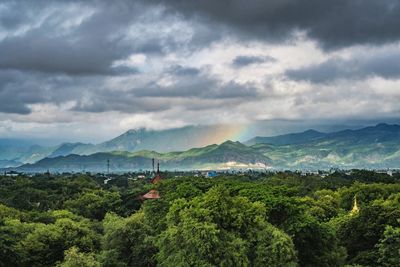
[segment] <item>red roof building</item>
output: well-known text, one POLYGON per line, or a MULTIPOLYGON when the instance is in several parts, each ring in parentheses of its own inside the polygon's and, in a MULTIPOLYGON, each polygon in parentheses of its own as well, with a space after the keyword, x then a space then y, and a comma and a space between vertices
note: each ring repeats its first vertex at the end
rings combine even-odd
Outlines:
MULTIPOLYGON (((139 197, 139 199, 143 200, 152 199, 160 199, 160 196, 158 191, 154 189, 152 189, 147 193, 139 197)), ((152 178, 151 183, 153 184, 157 184, 162 178, 160 174, 159 167, 159 162, 157 165, 157 171, 156 175, 152 178)), ((154 168, 154 158, 153 160, 153 170, 154 168)))
POLYGON ((153 189, 154 190, 151 190, 147 193, 141 196, 141 199, 145 200, 150 199, 159 199, 160 197, 159 193, 158 191, 153 189))
POLYGON ((152 178, 151 182, 152 184, 156 184, 160 181, 161 181, 162 178, 161 177, 159 173, 158 172, 155 176, 155 177, 152 178))

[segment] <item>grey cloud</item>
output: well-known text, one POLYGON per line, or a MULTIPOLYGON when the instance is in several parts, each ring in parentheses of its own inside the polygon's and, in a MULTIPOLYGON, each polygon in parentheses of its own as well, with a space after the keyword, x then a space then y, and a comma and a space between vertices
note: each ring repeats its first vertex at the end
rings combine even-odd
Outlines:
POLYGON ((27 25, 32 22, 33 18, 41 15, 42 8, 38 5, 32 4, 32 1, 25 1, 2 1, 2 5, 0 11, 0 28, 11 30, 19 29, 19 27, 27 25))
POLYGON ((185 67, 180 65, 176 65, 171 67, 166 72, 177 76, 194 76, 199 74, 200 72, 201 71, 197 68, 189 67, 185 67))
POLYGON ((8 11, 6 12, 1 13, 0 20, 0 26, 3 28, 10 29, 14 29, 16 28, 24 22, 23 18, 22 17, 17 15, 16 12, 11 12, 10 10, 6 10, 8 11))
POLYGON ((0 68, 5 69, 15 69, 33 71, 51 72, 54 73, 60 72, 73 75, 82 74, 104 74, 111 73, 112 70, 110 66, 114 57, 98 47, 94 43, 77 46, 69 44, 61 39, 57 39, 40 37, 34 32, 21 38, 19 37, 5 40, 0 43, 0 68))
POLYGON ((118 85, 108 84, 109 78, 100 76, 72 76, 61 74, 50 75, 45 73, 36 73, 11 70, 0 70, 0 112, 7 113, 30 114, 30 104, 51 104, 59 106, 66 102, 77 103, 71 110, 76 111, 94 113, 112 111, 127 113, 157 112, 170 109, 179 106, 189 110, 195 100, 197 110, 206 108, 210 106, 210 101, 219 100, 218 106, 223 106, 234 100, 255 99, 259 94, 257 88, 251 84, 239 84, 235 82, 223 83, 215 77, 210 76, 203 70, 180 66, 176 66, 165 72, 166 77, 176 81, 171 85, 162 85, 157 82, 163 77, 155 76, 151 82, 144 83, 134 76, 129 77, 128 83, 136 84, 133 88, 120 90, 118 85))
MULTIPOLYGON (((270 1, 254 0, 245 1, 233 0, 176 1, 147 0, 145 1, 120 1, 111 5, 104 1, 89 1, 85 2, 73 1, 4 1, 5 10, 0 16, 1 27, 11 32, 22 26, 37 25, 24 34, 10 35, 0 41, 0 68, 77 75, 97 74, 106 75, 124 74, 127 70, 112 68, 112 62, 123 59, 133 53, 141 53, 159 55, 166 53, 185 50, 189 46, 192 50, 210 43, 232 33, 236 33, 241 41, 253 38, 262 40, 281 41, 292 37, 295 31, 305 31, 309 37, 316 39, 326 48, 330 49, 357 44, 371 43, 376 44, 398 40, 400 35, 400 0, 379 1, 373 0, 357 1, 339 0, 335 1, 321 0, 274 0, 270 1), (189 41, 181 42, 177 40, 179 33, 165 34, 157 30, 160 26, 184 19, 193 31, 189 41), (63 28, 63 23, 75 18, 77 12, 63 13, 70 6, 87 8, 91 13, 81 23, 70 28, 63 28), (156 28, 151 31, 143 30, 131 38, 128 33, 132 29, 146 29, 152 26, 156 28), (166 7, 167 13, 163 12, 162 6, 166 7)), ((259 62, 263 60, 252 56, 240 56, 232 63, 237 67, 259 62)), ((136 69, 128 70, 135 74, 136 69)))
POLYGON ((316 83, 328 83, 340 79, 347 79, 356 80, 374 76, 381 77, 387 79, 396 79, 400 78, 400 52, 396 51, 386 51, 368 55, 355 54, 350 59, 332 58, 319 64, 312 65, 297 69, 288 70, 285 74, 290 79, 299 81, 304 80, 316 83))
MULTIPOLYGON (((64 2, 54 2, 38 1, 36 6, 41 6, 45 10, 38 14, 37 20, 43 19, 39 26, 28 29, 26 33, 17 35, 7 35, 0 43, 0 69, 12 69, 53 73, 65 73, 69 75, 86 75, 91 74, 110 75, 126 73, 127 69, 113 68, 112 63, 117 60, 123 59, 133 53, 162 53, 163 49, 169 45, 174 45, 172 40, 161 40, 162 37, 155 37, 149 36, 144 32, 133 40, 129 39, 128 28, 137 23, 142 23, 150 20, 153 15, 152 10, 148 8, 144 11, 142 5, 130 3, 129 1, 111 5, 101 2, 86 2, 90 11, 79 24, 68 28, 63 24, 72 19, 77 19, 79 14, 71 18, 61 12, 64 8, 64 2), (58 11, 54 13, 51 7, 58 11), (61 15, 66 17, 59 18, 61 15)), ((72 2, 76 9, 85 3, 72 2)), ((9 27, 12 31, 12 25, 3 22, 3 27, 9 27)), ((30 6, 27 1, 17 7, 30 6)), ((137 69, 132 69, 128 72, 135 73, 137 69)), ((27 15, 28 10, 19 15, 27 15)), ((28 23, 35 24, 34 20, 28 23)))
POLYGON ((215 99, 216 98, 222 99, 237 98, 250 98, 258 96, 258 89, 251 84, 239 84, 232 81, 228 83, 221 83, 218 79, 211 77, 206 74, 200 74, 196 76, 191 75, 187 76, 181 76, 175 80, 175 84, 166 86, 159 85, 158 83, 154 82, 149 83, 146 87, 133 89, 135 96, 140 97, 156 97, 179 98, 185 97, 190 98, 215 99))
POLYGON ((241 56, 238 56, 232 61, 232 65, 239 68, 242 67, 254 64, 258 64, 268 62, 275 62, 276 60, 275 58, 268 56, 253 56, 239 55, 241 56))
POLYGON ((22 75, 16 72, 10 71, 2 71, 0 74, 0 112, 7 113, 25 114, 29 114, 31 111, 28 105, 45 101, 45 98, 42 90, 36 90, 29 81, 22 79, 22 75))
POLYGON ((155 77, 151 82, 122 91, 110 90, 110 88, 103 88, 95 90, 85 91, 87 98, 82 100, 78 99, 77 104, 72 110, 84 112, 95 112, 116 111, 128 113, 153 112, 157 112, 171 109, 178 106, 187 109, 194 109, 198 110, 210 108, 216 100, 219 107, 226 105, 233 102, 255 99, 259 94, 258 90, 253 84, 240 84, 233 82, 223 83, 216 78, 212 77, 198 69, 179 66, 171 67, 169 72, 170 78, 175 79, 175 83, 171 85, 162 85, 158 83, 159 78, 155 77))
POLYGON ((298 81, 305 80, 315 83, 322 83, 338 79, 349 75, 348 70, 350 69, 345 69, 341 68, 345 62, 339 59, 331 59, 320 64, 308 66, 303 68, 295 69, 291 69, 286 71, 285 75, 290 79, 298 81))
POLYGON ((10 93, 6 92, 0 92, 0 112, 5 113, 11 113, 25 115, 31 113, 31 109, 27 107, 24 103, 18 102, 20 103, 12 102, 10 101, 12 96, 10 93))
POLYGON ((76 101, 83 98, 86 93, 94 94, 97 89, 101 87, 105 80, 105 77, 94 77, 90 76, 77 78, 66 75, 55 74, 51 75, 44 73, 25 72, 13 70, 0 70, 0 112, 6 113, 27 114, 31 113, 30 105, 39 104, 52 104, 57 106, 69 101, 76 101))
POLYGON ((206 0, 202 1, 190 0, 185 1, 175 0, 146 0, 145 2, 162 3, 172 11, 178 11, 186 17, 191 19, 201 17, 206 17, 214 22, 218 22, 235 31, 242 37, 251 37, 259 39, 284 40, 291 37, 294 31, 305 31, 310 37, 319 41, 325 49, 329 49, 359 44, 371 43, 378 44, 398 40, 400 36, 400 15, 400 0, 394 0, 379 1, 373 0, 356 1, 340 0, 272 0, 268 1, 260 0, 243 1, 239 0, 206 0))
POLYGON ((118 45, 118 41, 114 44, 105 42, 109 34, 102 26, 103 32, 98 30, 92 31, 91 20, 96 20, 94 15, 89 21, 84 22, 81 28, 65 35, 53 34, 57 31, 57 27, 46 24, 40 28, 31 30, 21 36, 13 36, 5 38, 0 44, 0 68, 5 69, 9 69, 30 70, 48 72, 63 72, 69 74, 92 74, 97 73, 104 74, 110 71, 110 66, 113 60, 121 58, 127 51, 115 49, 118 45), (104 34, 104 40, 100 37, 104 34))
POLYGON ((166 110, 171 108, 171 102, 165 99, 140 98, 136 98, 133 94, 127 93, 122 93, 118 94, 112 93, 106 90, 102 90, 94 95, 92 95, 91 100, 88 102, 78 100, 76 106, 72 108, 73 111, 88 112, 98 113, 110 111, 115 111, 129 113, 156 112, 166 110))
MULTIPOLYGON (((170 62, 185 62, 182 57, 194 55, 207 56, 207 50, 213 51, 212 42, 222 40, 230 46, 235 44, 240 48, 254 40, 276 42, 290 40, 296 31, 303 31, 326 49, 333 49, 360 44, 380 44, 398 40, 400 35, 399 0, 330 1, 326 0, 241 0, 165 1, 150 0, 142 1, 118 1, 111 4, 106 1, 3 1, 8 13, 0 13, 0 111, 11 118, 10 113, 29 114, 31 105, 46 103, 62 106, 66 102, 77 103, 71 110, 83 113, 88 112, 94 113, 112 111, 126 113, 164 112, 177 108, 176 117, 189 110, 207 112, 218 110, 228 114, 245 112, 237 107, 248 104, 248 117, 259 115, 278 116, 290 116, 296 112, 298 106, 306 108, 312 118, 318 109, 313 104, 333 106, 346 89, 332 87, 323 94, 316 96, 317 86, 309 92, 299 91, 298 96, 286 88, 279 90, 260 88, 253 84, 224 81, 203 69, 180 65, 164 66, 170 62), (146 62, 140 66, 141 73, 134 67, 112 64, 116 61, 123 62, 130 56, 138 53, 146 54, 146 62), (80 22, 78 17, 88 9, 88 13, 80 22), (332 98, 331 89, 337 93, 332 98), (115 78, 109 75, 122 75, 115 78), (68 11, 72 5, 75 9, 68 11)), ((320 64, 286 71, 286 76, 293 80, 308 80, 315 83, 327 83, 340 79, 361 79, 372 76, 379 76, 388 79, 400 78, 400 53, 394 50, 389 53, 375 51, 369 55, 354 54, 350 48, 349 59, 332 58, 320 64)), ((254 55, 239 55, 230 63, 236 68, 271 61, 275 59, 254 55)), ((363 94, 362 101, 369 104, 377 96, 363 94)), ((347 102, 356 103, 360 92, 358 88, 347 102)), ((381 98, 379 104, 390 103, 391 99, 381 98)), ((60 113, 70 116, 70 112, 60 109, 60 113)), ((272 81, 276 78, 275 74, 269 74, 272 81)), ((202 64, 203 58, 194 64, 202 64)))
POLYGON ((233 81, 229 81, 231 82, 221 85, 221 86, 214 96, 215 97, 223 99, 224 98, 234 98, 238 99, 239 98, 243 100, 255 98, 260 95, 259 94, 258 89, 253 85, 251 83, 241 84, 238 83, 233 81))

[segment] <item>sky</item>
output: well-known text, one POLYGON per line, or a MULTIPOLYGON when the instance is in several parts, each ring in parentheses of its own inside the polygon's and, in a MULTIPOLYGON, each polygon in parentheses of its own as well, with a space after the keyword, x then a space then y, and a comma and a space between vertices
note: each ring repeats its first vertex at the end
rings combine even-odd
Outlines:
POLYGON ((95 141, 107 139, 134 128, 162 129, 202 124, 229 124, 279 120, 316 122, 333 121, 392 120, 400 117, 400 0, 217 0, 213 0, 63 1, 21 1, 1 0, 0 5, 0 137, 56 138, 70 140, 95 141))

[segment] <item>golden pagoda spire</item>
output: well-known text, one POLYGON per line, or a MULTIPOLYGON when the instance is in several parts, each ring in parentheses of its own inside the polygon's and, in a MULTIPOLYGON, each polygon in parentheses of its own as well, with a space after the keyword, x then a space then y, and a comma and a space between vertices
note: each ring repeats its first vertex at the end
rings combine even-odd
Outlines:
POLYGON ((354 215, 359 213, 359 207, 358 207, 356 195, 354 197, 354 202, 352 210, 350 212, 351 215, 354 215))

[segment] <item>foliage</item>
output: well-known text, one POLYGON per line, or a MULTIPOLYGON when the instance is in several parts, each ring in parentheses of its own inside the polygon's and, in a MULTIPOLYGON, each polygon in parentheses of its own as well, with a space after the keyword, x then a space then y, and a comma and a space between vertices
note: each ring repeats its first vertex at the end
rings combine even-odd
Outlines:
POLYGON ((371 203, 371 205, 365 205, 360 210, 359 214, 351 216, 347 215, 339 224, 338 229, 338 237, 346 248, 348 253, 350 262, 365 265, 376 265, 379 256, 376 246, 383 237, 386 226, 400 226, 398 219, 400 218, 400 209, 399 194, 393 195, 385 201, 381 200, 376 200, 371 203))
POLYGON ((154 260, 153 256, 155 252, 152 236, 153 232, 150 226, 146 223, 143 211, 140 211, 127 218, 122 218, 112 213, 108 213, 103 221, 104 233, 102 244, 103 249, 102 258, 103 266, 149 266, 154 264, 154 260))
POLYGON ((385 231, 383 237, 378 245, 379 251, 379 258, 378 262, 383 266, 400 266, 400 227, 394 228, 390 226, 387 226, 385 231))
MULTIPOLYGON (((399 266, 400 220, 400 174, 389 175, 368 171, 353 170, 349 172, 336 171, 328 175, 311 174, 303 175, 298 172, 250 172, 235 174, 227 173, 211 179, 178 173, 163 173, 163 182, 152 186, 147 179, 137 179, 138 174, 111 175, 112 180, 104 184, 105 175, 99 174, 25 175, 13 177, 0 176, 0 267, 19 266, 235 266, 399 266), (161 199, 142 201, 137 197, 153 189, 159 190, 161 199), (360 209, 358 213, 351 213, 355 196, 360 209)), ((211 146, 208 152, 217 153, 211 146)), ((193 156, 201 152, 192 150, 193 156)), ((140 173, 146 177, 150 173, 140 173)), ((230 143, 224 146, 237 146, 230 143)))
POLYGON ((100 263, 96 260, 93 253, 84 253, 80 252, 78 248, 74 246, 69 249, 65 251, 64 261, 61 263, 57 264, 57 267, 101 267, 100 263))
POLYGON ((83 251, 92 251, 99 247, 99 236, 91 227, 90 223, 84 220, 79 222, 74 221, 69 218, 60 218, 53 224, 36 224, 34 230, 27 235, 18 245, 20 251, 24 258, 23 263, 30 266, 49 266, 63 259, 64 251, 73 246, 79 247, 83 251))
POLYGON ((295 250, 291 238, 265 221, 265 207, 260 203, 251 203, 246 198, 229 196, 229 192, 221 187, 215 187, 201 197, 197 197, 189 201, 178 199, 171 207, 167 217, 167 230, 162 233, 158 245, 160 252, 156 256, 161 266, 170 266, 180 264, 187 266, 245 266, 250 264, 256 266, 264 265, 269 266, 296 266, 295 250))
POLYGON ((76 213, 91 219, 102 220, 108 211, 113 211, 120 203, 120 193, 116 192, 101 190, 93 190, 84 192, 79 195, 74 199, 68 200, 64 204, 66 208, 76 213))

